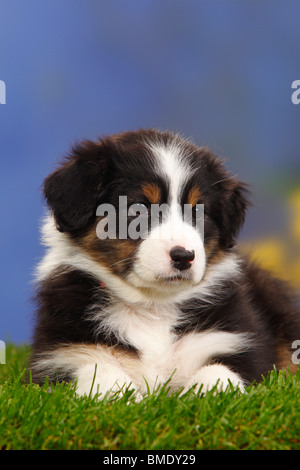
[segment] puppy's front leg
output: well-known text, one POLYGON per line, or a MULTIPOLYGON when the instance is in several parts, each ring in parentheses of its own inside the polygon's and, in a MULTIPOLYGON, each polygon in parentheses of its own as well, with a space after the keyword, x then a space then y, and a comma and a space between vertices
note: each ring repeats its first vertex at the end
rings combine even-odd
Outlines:
POLYGON ((197 384, 195 391, 197 392, 202 385, 202 392, 206 392, 211 389, 217 385, 216 391, 224 391, 228 386, 230 381, 234 387, 238 387, 244 393, 244 386, 242 378, 237 374, 224 365, 218 364, 211 364, 203 367, 196 372, 191 378, 185 386, 184 391, 186 391, 192 387, 197 384))
POLYGON ((80 367, 76 373, 77 379, 77 385, 76 392, 80 395, 94 395, 98 393, 101 394, 102 399, 107 392, 111 396, 120 390, 120 395, 121 397, 127 388, 136 389, 130 377, 117 366, 109 363, 105 364, 90 364, 86 364, 80 367))

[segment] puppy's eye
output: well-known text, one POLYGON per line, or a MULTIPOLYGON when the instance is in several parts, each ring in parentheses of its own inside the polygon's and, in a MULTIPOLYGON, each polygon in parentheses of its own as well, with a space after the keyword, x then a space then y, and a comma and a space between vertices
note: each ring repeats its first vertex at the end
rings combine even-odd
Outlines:
POLYGON ((136 217, 134 216, 145 214, 143 215, 148 215, 148 208, 146 205, 146 204, 139 202, 140 203, 135 203, 130 206, 128 210, 128 215, 136 217))
POLYGON ((192 212, 194 216, 195 216, 200 213, 201 205, 199 204, 197 204, 192 207, 192 212))
POLYGON ((199 220, 203 220, 204 215, 204 205, 201 203, 197 203, 192 209, 192 215, 193 221, 199 220))

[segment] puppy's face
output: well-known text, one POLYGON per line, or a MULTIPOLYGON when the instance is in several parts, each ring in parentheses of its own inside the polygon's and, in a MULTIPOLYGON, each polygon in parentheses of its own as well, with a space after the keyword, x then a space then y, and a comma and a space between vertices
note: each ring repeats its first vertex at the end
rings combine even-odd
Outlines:
POLYGON ((244 186, 224 170, 220 161, 205 148, 199 148, 171 134, 151 130, 124 133, 103 139, 98 142, 84 142, 75 148, 63 165, 46 179, 44 188, 47 201, 54 215, 58 230, 65 232, 72 242, 83 250, 107 272, 123 279, 131 285, 153 297, 159 292, 170 295, 200 283, 204 277, 208 266, 222 259, 234 245, 234 238, 243 224, 247 203, 244 186))

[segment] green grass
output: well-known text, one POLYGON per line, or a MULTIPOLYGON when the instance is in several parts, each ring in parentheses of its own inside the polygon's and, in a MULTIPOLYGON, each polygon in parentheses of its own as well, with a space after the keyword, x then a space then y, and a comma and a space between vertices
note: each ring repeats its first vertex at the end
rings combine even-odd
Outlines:
POLYGON ((245 449, 249 450, 268 449, 288 450, 300 448, 300 409, 299 405, 300 387, 300 369, 295 377, 274 370, 258 386, 249 386, 245 395, 233 389, 215 396, 211 392, 204 396, 197 396, 191 391, 181 397, 175 394, 168 397, 167 386, 161 388, 138 403, 134 402, 129 391, 122 398, 99 401, 93 398, 76 396, 72 387, 68 384, 56 385, 50 393, 48 383, 42 387, 24 381, 29 347, 8 345, 7 350, 7 365, 0 365, 0 449, 57 449, 156 450, 245 449))

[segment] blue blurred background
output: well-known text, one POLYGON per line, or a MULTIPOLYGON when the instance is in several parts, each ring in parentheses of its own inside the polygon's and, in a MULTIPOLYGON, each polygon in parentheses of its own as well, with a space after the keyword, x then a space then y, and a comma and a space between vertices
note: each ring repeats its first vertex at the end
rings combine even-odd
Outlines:
POLYGON ((242 241, 282 233, 288 224, 285 202, 291 192, 299 186, 300 172, 299 141, 300 107, 291 102, 292 82, 300 78, 300 5, 299 1, 253 0, 204 1, 196 0, 0 0, 0 79, 6 83, 6 105, 0 105, 1 204, 1 227, 0 338, 17 342, 30 341, 32 329, 32 283, 34 267, 44 251, 39 243, 39 223, 44 210, 40 190, 41 183, 60 157, 67 153, 74 141, 141 127, 154 127, 176 131, 201 145, 206 144, 227 160, 229 169, 251 184, 256 205, 250 212, 241 237, 242 241))

